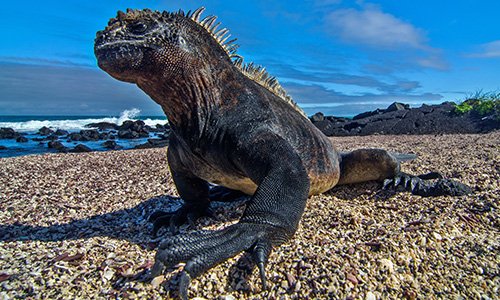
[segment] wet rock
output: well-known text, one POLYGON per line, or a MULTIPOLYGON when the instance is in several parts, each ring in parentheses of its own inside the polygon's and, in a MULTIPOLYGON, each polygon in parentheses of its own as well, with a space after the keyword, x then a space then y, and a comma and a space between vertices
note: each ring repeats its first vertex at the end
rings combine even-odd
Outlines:
POLYGON ((57 129, 54 133, 55 135, 60 136, 68 135, 69 133, 69 132, 65 130, 57 129))
POLYGON ((135 139, 140 137, 139 133, 135 131, 133 131, 129 129, 125 130, 122 130, 118 131, 118 137, 122 139, 135 139))
POLYGON ((28 139, 27 138, 23 136, 19 136, 16 140, 16 142, 20 143, 24 143, 28 142, 28 139))
POLYGON ((130 129, 125 129, 127 130, 122 130, 118 131, 118 137, 124 139, 134 139, 146 137, 149 137, 149 132, 142 129, 138 131, 137 131, 130 129))
POLYGON ((99 132, 96 130, 92 129, 90 130, 81 130, 80 133, 85 140, 88 141, 95 141, 99 140, 100 136, 99 137, 99 132))
POLYGON ((68 140, 71 141, 96 141, 100 139, 100 135, 98 131, 94 129, 90 129, 92 130, 81 130, 80 132, 76 133, 77 132, 68 134, 68 140))
POLYGON ((156 124, 155 126, 157 130, 162 131, 169 131, 170 129, 170 127, 168 123, 163 125, 161 124, 156 124))
POLYGON ((99 130, 99 131, 112 130, 116 130, 120 127, 117 124, 108 122, 99 122, 95 123, 91 123, 84 126, 87 128, 95 128, 99 130))
POLYGON ((67 139, 68 137, 68 141, 81 141, 82 139, 82 135, 79 133, 75 133, 77 132, 68 134, 67 139))
POLYGON ((145 124, 142 120, 134 121, 129 120, 124 122, 120 127, 119 125, 118 137, 124 139, 134 139, 144 137, 149 137, 149 132, 151 128, 151 127, 145 125, 145 124))
POLYGON ((40 135, 47 136, 54 133, 55 132, 51 129, 45 126, 43 126, 43 127, 39 129, 38 134, 40 135))
POLYGON ((119 145, 114 141, 113 140, 109 140, 105 142, 101 145, 107 149, 112 150, 116 150, 123 149, 123 147, 119 145))
POLYGON ((22 135, 14 130, 15 129, 10 128, 2 127, 4 128, 0 128, 0 139, 15 139, 17 138, 22 135))
POLYGON ((92 150, 92 149, 85 145, 81 144, 77 144, 70 152, 77 153, 87 152, 91 152, 92 150))
POLYGON ((135 146, 134 149, 140 149, 155 148, 159 148, 168 146, 168 142, 169 142, 168 138, 160 138, 156 139, 148 139, 148 142, 135 146))
POLYGON ((56 151, 63 152, 68 152, 68 148, 61 143, 62 142, 56 141, 51 141, 49 142, 48 143, 48 148, 58 150, 56 151))
POLYGON ((47 136, 44 140, 48 140, 53 141, 60 139, 58 138, 60 137, 54 134, 51 134, 47 136))

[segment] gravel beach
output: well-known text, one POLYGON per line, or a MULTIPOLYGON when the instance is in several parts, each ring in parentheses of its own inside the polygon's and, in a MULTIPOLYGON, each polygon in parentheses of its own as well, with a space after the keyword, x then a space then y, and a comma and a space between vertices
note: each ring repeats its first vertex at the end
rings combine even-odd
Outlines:
MULTIPOLYGON (((340 150, 374 147, 405 153, 418 153, 418 159, 403 164, 403 171, 419 174, 435 171, 473 187, 475 193, 469 196, 424 198, 404 192, 382 191, 379 182, 337 187, 324 194, 310 198, 298 231, 292 240, 273 251, 266 269, 270 287, 268 291, 262 291, 257 271, 249 272, 250 264, 246 255, 240 255, 212 269, 192 282, 189 296, 210 299, 421 299, 498 299, 500 284, 500 131, 487 134, 449 135, 337 137, 331 138, 340 150)), ((0 299, 159 299, 177 296, 177 269, 151 282, 145 280, 145 273, 151 266, 159 239, 155 240, 150 236, 152 225, 146 220, 154 210, 174 208, 179 202, 167 165, 165 148, 157 149, 99 152, 76 154, 49 154, 0 159, 0 299)), ((216 229, 235 222, 244 208, 244 200, 236 203, 213 205, 218 217, 214 219, 204 218, 197 223, 197 229, 216 229)))

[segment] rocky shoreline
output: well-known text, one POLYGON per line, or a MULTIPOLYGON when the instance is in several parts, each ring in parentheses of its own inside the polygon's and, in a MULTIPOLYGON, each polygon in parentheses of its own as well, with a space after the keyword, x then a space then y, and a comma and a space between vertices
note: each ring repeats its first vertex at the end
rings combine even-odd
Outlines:
POLYGON ((423 105, 417 108, 411 108, 406 104, 394 102, 386 109, 378 109, 374 111, 366 112, 355 116, 351 119, 331 116, 325 116, 321 113, 317 113, 310 118, 313 123, 327 136, 346 136, 371 135, 375 134, 384 135, 393 135, 410 134, 414 135, 429 134, 485 133, 500 129, 500 120, 496 119, 494 115, 488 116, 480 116, 472 112, 464 114, 459 114, 455 113, 455 105, 451 102, 447 102, 437 105, 423 105))
MULTIPOLYGON (((91 123, 84 126, 87 128, 76 132, 69 132, 65 130, 43 127, 38 130, 35 137, 29 139, 22 133, 14 131, 12 128, 0 128, 0 139, 15 139, 17 143, 21 145, 30 141, 34 141, 44 145, 46 144, 47 152, 54 151, 64 153, 90 152, 95 150, 85 144, 88 142, 97 142, 100 147, 105 150, 120 150, 125 148, 116 142, 120 140, 126 140, 147 139, 144 143, 136 145, 129 149, 138 149, 164 147, 168 145, 168 137, 170 132, 170 128, 168 124, 164 125, 158 124, 154 127, 146 125, 143 121, 139 120, 134 121, 128 120, 119 125, 107 122, 91 123), (72 147, 65 146, 65 143, 72 143, 72 147)), ((0 146, 0 150, 7 150, 6 146, 2 149, 0 146)))
MULTIPOLYGON (((310 117, 311 122, 327 136, 399 135, 404 134, 420 135, 427 134, 487 133, 500 128, 500 121, 495 115, 489 116, 480 116, 472 112, 461 114, 455 113, 455 106, 451 101, 436 105, 423 105, 417 108, 411 108, 406 104, 395 102, 387 108, 365 112, 350 118, 326 116, 319 112, 310 117)), ((86 129, 75 132, 69 132, 65 130, 42 127, 31 140, 46 146, 46 152, 60 152, 65 153, 88 152, 100 150, 142 149, 164 147, 168 145, 170 130, 169 124, 163 125, 149 126, 140 120, 135 121, 129 120, 120 125, 104 122, 86 124, 86 129), (128 147, 121 146, 117 141, 145 139, 143 143, 128 147), (90 146, 88 142, 98 142, 90 146), (71 142, 71 146, 66 145, 71 142)), ((23 133, 16 132, 13 128, 0 128, 0 140, 5 139, 15 140, 22 150, 22 145, 30 141, 23 133)), ((10 149, 0 144, 0 151, 10 149)))

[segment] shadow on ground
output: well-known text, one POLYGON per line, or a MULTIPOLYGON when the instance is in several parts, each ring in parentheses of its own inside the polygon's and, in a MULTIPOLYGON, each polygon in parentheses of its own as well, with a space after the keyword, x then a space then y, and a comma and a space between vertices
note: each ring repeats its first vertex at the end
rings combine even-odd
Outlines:
MULTIPOLYGON (((127 240, 133 243, 142 245, 146 245, 153 240, 152 231, 152 225, 148 220, 149 216, 154 212, 159 210, 166 211, 175 211, 182 205, 183 201, 179 198, 166 195, 164 196, 154 197, 145 201, 134 207, 103 214, 97 215, 82 219, 75 220, 68 223, 60 224, 56 224, 49 226, 38 226, 26 225, 19 222, 12 224, 0 224, 0 241, 27 241, 31 240, 44 241, 58 241, 90 238, 94 237, 105 236, 121 240, 127 240)), ((222 209, 230 211, 245 202, 245 196, 241 199, 230 203, 212 202, 210 208, 215 211, 222 209)), ((220 222, 226 220, 214 220, 214 222, 220 222)), ((230 217, 235 214, 229 213, 230 217)))

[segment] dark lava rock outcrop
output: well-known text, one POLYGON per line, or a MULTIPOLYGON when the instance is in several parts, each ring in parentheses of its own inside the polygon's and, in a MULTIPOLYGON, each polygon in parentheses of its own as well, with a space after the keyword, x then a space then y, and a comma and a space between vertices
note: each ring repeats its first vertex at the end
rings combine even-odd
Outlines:
POLYGON ((443 134, 466 133, 484 133, 500 128, 500 122, 492 118, 478 116, 473 113, 468 113, 461 115, 455 113, 455 107, 453 103, 447 102, 437 105, 423 105, 418 108, 411 108, 406 104, 395 102, 386 109, 378 109, 374 111, 362 113, 353 117, 352 119, 324 116, 320 113, 313 115, 310 119, 322 132, 328 136, 346 136, 361 135, 384 134, 443 134))

